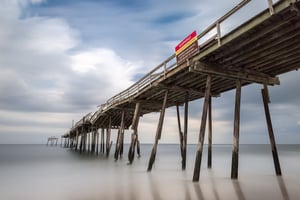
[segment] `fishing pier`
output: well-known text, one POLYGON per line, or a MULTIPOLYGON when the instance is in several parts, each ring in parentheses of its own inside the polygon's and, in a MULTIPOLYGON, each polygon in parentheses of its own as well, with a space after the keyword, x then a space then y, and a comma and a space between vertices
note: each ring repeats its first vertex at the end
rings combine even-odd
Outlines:
POLYGON ((262 84, 261 91, 276 175, 281 175, 281 172, 269 108, 270 99, 268 91, 268 86, 280 85, 278 75, 296 70, 300 67, 300 0, 280 0, 275 4, 270 0, 266 0, 268 8, 239 26, 225 35, 221 33, 222 23, 229 18, 240 9, 245 9, 250 0, 243 1, 195 37, 190 35, 193 40, 191 45, 182 44, 189 52, 179 46, 176 52, 127 89, 109 99, 94 112, 86 115, 80 120, 62 137, 65 141, 64 146, 82 152, 86 151, 105 154, 109 156, 112 147, 111 136, 111 129, 117 129, 118 133, 114 155, 115 161, 124 154, 124 131, 131 128, 131 142, 128 152, 128 157, 130 164, 134 161, 136 149, 138 156, 140 149, 138 131, 139 120, 141 116, 154 112, 160 112, 152 151, 149 159, 147 171, 151 171, 156 157, 158 143, 161 138, 165 112, 167 108, 176 107, 177 111, 179 140, 182 160, 182 169, 186 169, 186 151, 188 132, 188 114, 189 102, 203 97, 202 117, 199 123, 200 129, 193 176, 193 181, 199 181, 204 140, 207 125, 208 131, 208 168, 212 167, 212 102, 214 98, 222 98, 221 94, 230 90, 236 90, 234 118, 231 178, 236 179, 238 175, 241 93, 242 87, 254 83, 262 84), (179 106, 184 106, 183 121, 181 125, 179 106))

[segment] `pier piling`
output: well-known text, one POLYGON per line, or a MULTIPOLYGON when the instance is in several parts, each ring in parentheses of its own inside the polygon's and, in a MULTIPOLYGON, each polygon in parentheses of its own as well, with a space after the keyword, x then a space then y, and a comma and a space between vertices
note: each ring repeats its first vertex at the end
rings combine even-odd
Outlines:
POLYGON ((265 113, 268 130, 269 136, 272 152, 274 164, 275 170, 277 176, 281 176, 281 169, 276 145, 275 138, 272 125, 271 117, 268 104, 269 103, 269 99, 267 87, 266 85, 262 91, 261 89, 263 101, 265 113))
POLYGON ((205 135, 205 130, 207 117, 207 113, 209 101, 209 99, 211 91, 211 75, 207 75, 207 78, 205 90, 205 94, 203 106, 202 116, 200 128, 198 145, 197 150, 195 164, 193 177, 193 181, 199 181, 200 172, 202 155, 204 139, 205 135))
POLYGON ((234 135, 233 144, 232 159, 231 178, 233 179, 237 179, 238 177, 238 170, 239 152, 239 138, 240 120, 240 110, 241 92, 241 81, 239 80, 237 80, 236 89, 235 107, 234 122, 234 132, 233 137, 234 135))
POLYGON ((159 121, 157 128, 155 139, 154 145, 152 150, 150 158, 148 164, 148 168, 147 170, 148 172, 152 170, 152 167, 155 161, 156 154, 158 142, 160 140, 161 136, 162 128, 164 120, 165 111, 168 97, 168 90, 165 91, 164 99, 162 107, 160 114, 159 121))

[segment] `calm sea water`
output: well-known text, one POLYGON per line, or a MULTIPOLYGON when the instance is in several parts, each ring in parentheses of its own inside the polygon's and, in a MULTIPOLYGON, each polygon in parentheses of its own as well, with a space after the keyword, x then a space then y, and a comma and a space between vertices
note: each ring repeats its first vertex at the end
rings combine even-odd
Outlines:
MULTIPOLYGON (((155 164, 150 174, 146 170, 152 145, 141 145, 142 157, 135 160, 133 165, 127 165, 127 155, 115 163, 112 154, 108 160, 103 156, 80 154, 69 149, 58 147, 48 147, 44 145, 0 145, 0 200, 86 200, 113 199, 120 200, 124 199, 133 200, 143 199, 147 200, 174 199, 227 199, 231 200, 238 199, 300 199, 300 145, 278 145, 283 177, 276 177, 275 174, 269 145, 240 145, 240 151, 239 180, 230 180, 231 160, 231 145, 214 145, 213 150, 213 169, 206 169, 207 156, 205 150, 203 158, 200 181, 196 183, 192 182, 193 169, 196 149, 195 145, 188 145, 187 167, 186 171, 181 171, 181 161, 178 145, 159 145, 155 164)), ((128 145, 124 149, 128 151, 128 145)))

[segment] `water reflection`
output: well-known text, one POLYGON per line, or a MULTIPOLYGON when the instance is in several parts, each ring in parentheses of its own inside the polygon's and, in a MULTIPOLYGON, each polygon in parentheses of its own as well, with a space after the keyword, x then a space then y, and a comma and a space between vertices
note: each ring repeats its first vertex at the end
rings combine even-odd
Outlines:
POLYGON ((191 200, 192 199, 191 196, 188 185, 185 181, 184 187, 185 193, 185 200, 191 200))
POLYGON ((290 200, 290 199, 285 183, 282 177, 280 175, 279 177, 278 175, 277 180, 279 186, 284 200, 290 200))
POLYGON ((232 180, 232 183, 237 196, 239 200, 244 200, 246 199, 241 188, 240 184, 238 180, 232 180))
POLYGON ((158 181, 155 181, 153 175, 152 177, 151 173, 148 173, 149 185, 150 183, 151 194, 153 195, 153 199, 156 200, 160 200, 162 199, 160 193, 159 194, 159 189, 157 188, 156 183, 158 181))
POLYGON ((205 199, 202 192, 201 188, 200 183, 195 183, 193 184, 194 186, 195 192, 197 196, 198 199, 200 200, 204 200, 205 199))
POLYGON ((210 180, 212 184, 212 188, 213 192, 214 195, 216 200, 219 200, 219 198, 220 200, 219 195, 216 188, 215 178, 212 171, 210 169, 209 171, 210 173, 209 174, 210 180))

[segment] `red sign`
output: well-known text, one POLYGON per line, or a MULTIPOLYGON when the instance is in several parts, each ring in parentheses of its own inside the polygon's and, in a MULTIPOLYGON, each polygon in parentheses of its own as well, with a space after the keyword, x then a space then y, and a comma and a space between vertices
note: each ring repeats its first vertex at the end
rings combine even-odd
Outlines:
POLYGON ((196 31, 194 31, 190 34, 175 47, 175 52, 177 60, 177 64, 180 64, 194 54, 199 52, 198 44, 198 40, 196 31))

